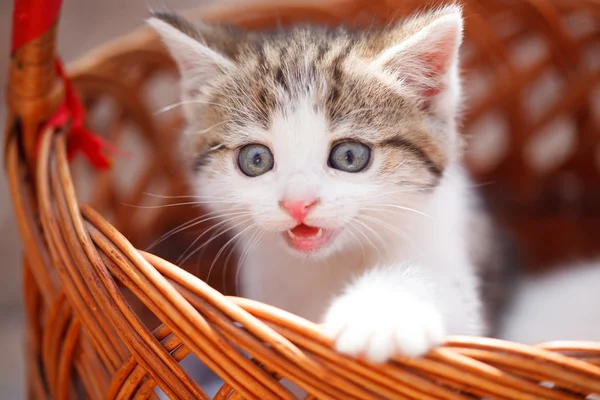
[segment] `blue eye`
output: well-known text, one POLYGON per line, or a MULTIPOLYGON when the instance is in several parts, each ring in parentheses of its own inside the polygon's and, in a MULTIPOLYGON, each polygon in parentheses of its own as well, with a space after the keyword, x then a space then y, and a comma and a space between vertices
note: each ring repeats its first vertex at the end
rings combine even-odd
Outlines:
POLYGON ((266 146, 258 144, 250 144, 241 148, 238 155, 238 164, 240 169, 246 176, 253 177, 259 176, 271 170, 274 165, 274 158, 272 153, 266 146))
POLYGON ((329 155, 329 164, 332 168, 346 172, 353 173, 359 172, 365 169, 370 159, 370 155, 371 151, 369 147, 359 142, 343 142, 334 146, 329 155))

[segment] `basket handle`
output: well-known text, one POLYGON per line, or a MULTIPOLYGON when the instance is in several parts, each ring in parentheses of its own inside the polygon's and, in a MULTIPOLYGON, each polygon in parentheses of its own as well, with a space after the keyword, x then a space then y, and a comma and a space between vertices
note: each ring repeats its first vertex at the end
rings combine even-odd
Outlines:
POLYGON ((14 0, 14 9, 12 25, 12 41, 7 93, 8 116, 7 121, 7 130, 5 140, 5 149, 13 135, 17 135, 31 172, 35 165, 34 160, 36 143, 40 128, 58 106, 63 95, 61 86, 56 76, 55 63, 55 51, 57 26, 62 0, 14 0))

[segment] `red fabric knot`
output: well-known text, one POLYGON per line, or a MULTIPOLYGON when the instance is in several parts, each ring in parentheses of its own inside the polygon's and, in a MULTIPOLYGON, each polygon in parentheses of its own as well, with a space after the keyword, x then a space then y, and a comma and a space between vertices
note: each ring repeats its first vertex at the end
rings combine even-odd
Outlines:
MULTIPOLYGON (((85 110, 72 85, 65 73, 60 60, 56 60, 56 69, 58 76, 62 79, 65 90, 65 97, 57 110, 45 124, 42 129, 63 127, 70 122, 70 130, 68 136, 68 156, 70 161, 79 150, 84 154, 91 164, 98 169, 107 169, 112 165, 108 154, 119 154, 123 156, 130 156, 129 154, 121 152, 115 147, 94 134, 85 128, 85 110)), ((61 6, 63 0, 14 0, 11 52, 13 54, 20 48, 33 40, 42 36, 57 21, 61 6)))
POLYGON ((57 59, 56 64, 56 72, 63 82, 65 91, 65 96, 62 102, 56 111, 43 127, 43 130, 50 128, 59 128, 63 127, 70 122, 70 127, 68 135, 68 157, 70 161, 80 151, 84 154, 88 161, 96 168, 102 170, 110 168, 112 164, 109 155, 121 155, 119 156, 130 158, 131 154, 123 152, 108 142, 96 135, 85 127, 85 109, 73 87, 71 82, 65 73, 61 62, 57 59))

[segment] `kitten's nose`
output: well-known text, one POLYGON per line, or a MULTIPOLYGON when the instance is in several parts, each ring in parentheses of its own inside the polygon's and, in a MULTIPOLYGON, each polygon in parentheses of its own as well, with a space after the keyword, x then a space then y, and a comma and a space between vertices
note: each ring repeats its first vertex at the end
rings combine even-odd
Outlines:
POLYGON ((311 199, 309 200, 304 200, 300 201, 294 200, 286 200, 280 201, 280 207, 299 223, 303 222, 310 210, 312 208, 318 203, 318 199, 311 199))

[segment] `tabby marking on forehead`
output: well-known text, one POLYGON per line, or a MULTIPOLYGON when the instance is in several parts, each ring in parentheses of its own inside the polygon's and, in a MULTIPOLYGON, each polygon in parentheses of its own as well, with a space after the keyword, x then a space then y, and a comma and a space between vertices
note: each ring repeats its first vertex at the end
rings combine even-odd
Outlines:
MULTIPOLYGON (((436 19, 433 13, 409 20, 401 24, 366 30, 334 29, 310 26, 299 26, 286 31, 234 33, 224 28, 193 24, 173 15, 157 15, 160 19, 177 28, 184 34, 229 59, 233 65, 224 65, 221 60, 210 61, 199 70, 208 79, 201 81, 183 78, 184 87, 188 84, 195 96, 211 104, 189 108, 191 115, 188 119, 191 126, 203 132, 210 128, 210 132, 192 138, 192 147, 204 161, 194 165, 209 165, 211 156, 220 157, 222 152, 207 152, 203 149, 215 140, 227 144, 227 148, 235 148, 254 141, 261 141, 259 136, 272 135, 273 122, 278 115, 284 118, 298 108, 301 101, 311 101, 314 117, 307 114, 306 118, 326 117, 329 128, 327 134, 331 143, 343 136, 362 141, 375 148, 386 147, 380 154, 385 158, 381 165, 382 173, 394 171, 401 159, 408 157, 415 161, 404 165, 418 168, 420 162, 426 173, 414 175, 425 179, 421 186, 435 186, 435 181, 442 175, 448 160, 456 158, 457 148, 452 148, 452 142, 459 141, 454 136, 454 116, 439 118, 429 107, 430 101, 417 96, 404 77, 400 76, 398 81, 385 69, 390 68, 389 61, 383 63, 380 72, 368 63, 397 44, 407 40, 436 19), (215 65, 214 69, 209 68, 212 61, 215 65), (194 89, 203 86, 203 90, 194 89)), ((406 64, 413 63, 411 52, 407 52, 406 64)), ((441 82, 440 88, 445 89, 450 82, 441 82)), ((200 64, 199 60, 188 60, 192 63, 200 64)), ((303 132, 309 136, 315 132, 303 132)))

